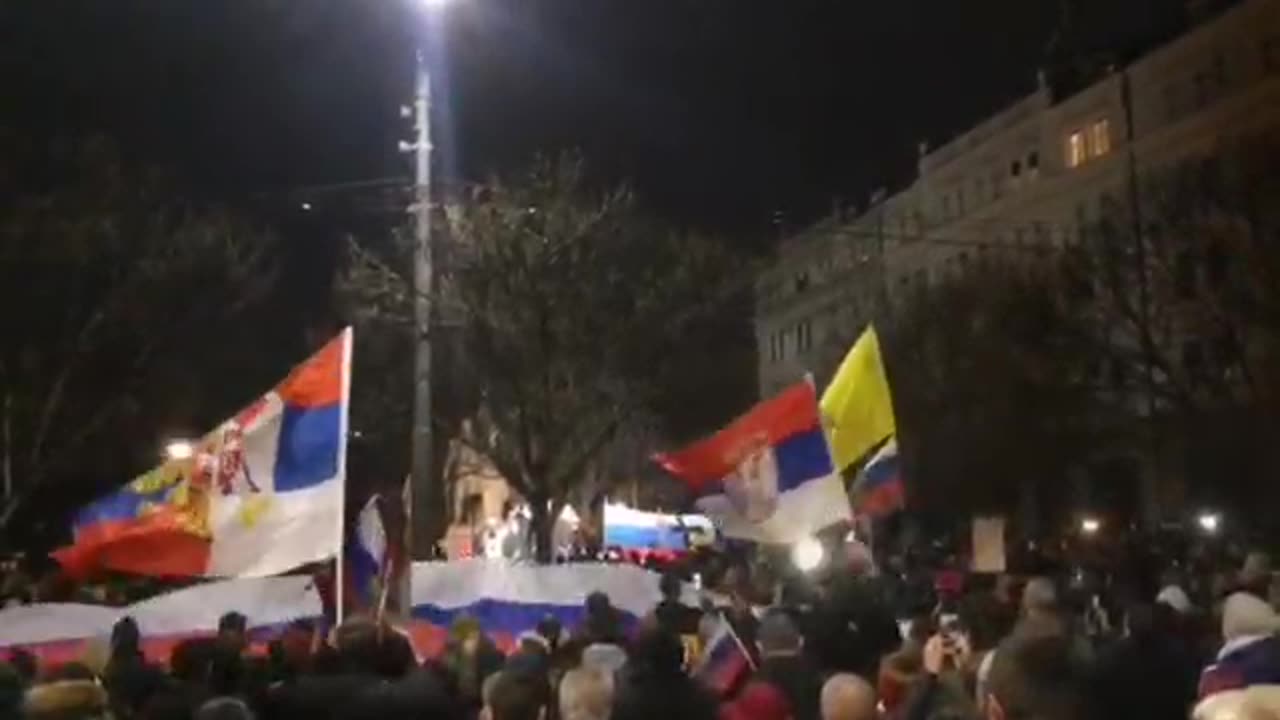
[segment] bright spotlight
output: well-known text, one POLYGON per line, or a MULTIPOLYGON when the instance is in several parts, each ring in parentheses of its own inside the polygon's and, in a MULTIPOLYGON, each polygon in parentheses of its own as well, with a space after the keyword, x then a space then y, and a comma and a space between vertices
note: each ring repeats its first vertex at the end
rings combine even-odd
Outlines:
POLYGON ((810 572, 818 568, 824 560, 825 550, 821 542, 814 538, 807 538, 795 544, 792 549, 792 561, 797 568, 804 572, 810 572))
POLYGON ((436 8, 445 6, 456 2, 456 0, 418 0, 419 4, 427 8, 436 8))
POLYGON ((186 440, 174 440, 167 443, 164 449, 166 457, 171 460, 187 460, 194 456, 195 452, 195 448, 193 442, 186 440))
POLYGON ((1217 533, 1221 526, 1221 517, 1218 513, 1210 512, 1203 512, 1197 518, 1197 523, 1202 531, 1207 534, 1212 535, 1217 533))
POLYGON ((1094 517, 1086 517, 1081 520, 1080 525, 1081 532, 1086 535, 1095 535, 1101 530, 1101 521, 1094 517))

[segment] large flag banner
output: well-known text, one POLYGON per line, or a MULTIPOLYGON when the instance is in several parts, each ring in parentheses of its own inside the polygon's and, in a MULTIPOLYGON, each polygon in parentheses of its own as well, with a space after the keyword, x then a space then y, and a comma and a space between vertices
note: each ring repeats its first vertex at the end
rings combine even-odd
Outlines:
POLYGON ((867 452, 897 432, 889 386, 882 360, 879 341, 874 328, 869 326, 850 349, 822 396, 821 409, 827 424, 833 458, 836 468, 842 470, 859 461, 867 452))
POLYGON ((818 414, 816 394, 811 383, 802 382, 763 402, 713 436, 677 452, 658 456, 656 461, 669 472, 686 482, 700 497, 695 503, 727 536, 763 542, 792 543, 839 522, 852 519, 847 492, 833 464, 818 414))
POLYGON ((903 508, 905 504, 905 490, 896 438, 891 438, 863 468, 860 479, 854 489, 855 503, 859 512, 872 517, 885 517, 903 508))
POLYGON ((349 328, 295 370, 283 382, 202 439, 189 459, 172 459, 113 494, 81 510, 74 523, 74 544, 53 554, 69 572, 78 574, 99 568, 149 575, 250 577, 274 575, 296 567, 336 556, 341 549, 352 334, 349 328))

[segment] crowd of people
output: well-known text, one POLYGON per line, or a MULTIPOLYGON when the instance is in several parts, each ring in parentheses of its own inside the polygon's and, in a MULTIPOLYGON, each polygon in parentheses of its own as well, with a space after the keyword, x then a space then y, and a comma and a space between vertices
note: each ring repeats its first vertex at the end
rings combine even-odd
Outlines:
POLYGON ((1209 594, 1171 573, 1155 597, 1133 599, 1115 618, 1097 595, 1083 603, 1069 602, 1059 578, 1001 576, 994 584, 938 594, 930 610, 904 621, 883 576, 851 570, 829 573, 799 602, 777 591, 769 604, 753 603, 745 582, 731 580, 721 606, 682 604, 682 582, 668 574, 659 582, 663 599, 649 616, 630 624, 602 593, 588 597, 581 626, 566 629, 550 616, 503 653, 472 619, 458 618, 440 655, 419 659, 408 637, 388 623, 356 617, 325 633, 310 622, 296 622, 271 641, 265 654, 250 653, 246 618, 233 613, 223 618, 216 637, 180 643, 163 667, 143 656, 138 625, 126 617, 116 625, 107 644, 89 646, 82 661, 41 668, 31 655, 16 651, 0 667, 0 716, 44 720, 251 720, 260 719, 587 720, 1069 720, 1130 718, 1214 720, 1280 718, 1280 618, 1268 601, 1272 577, 1266 557, 1254 555, 1229 585, 1209 594), (742 662, 705 672, 717 659, 707 647, 728 626, 742 662))

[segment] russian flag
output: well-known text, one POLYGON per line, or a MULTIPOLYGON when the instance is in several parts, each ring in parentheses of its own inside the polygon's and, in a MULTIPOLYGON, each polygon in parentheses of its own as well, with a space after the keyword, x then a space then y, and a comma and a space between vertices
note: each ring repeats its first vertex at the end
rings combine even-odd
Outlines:
POLYGON ((905 506, 905 493, 896 438, 891 438, 865 466, 862 473, 863 477, 856 490, 858 509, 860 513, 876 517, 888 516, 905 506))
POLYGON ((690 546, 689 536, 693 534, 714 532, 710 522, 704 517, 696 515, 673 515, 637 510, 620 504, 606 503, 603 510, 604 546, 624 549, 686 551, 690 546))
POLYGON ((53 554, 74 575, 101 568, 146 575, 255 577, 279 574, 298 566, 334 557, 341 548, 352 335, 349 328, 292 372, 283 382, 203 438, 190 458, 172 459, 121 489, 81 510, 74 523, 74 544, 53 554))
POLYGON ((752 663, 749 655, 727 620, 721 617, 716 632, 709 641, 692 675, 721 697, 728 697, 752 668, 752 663))
POLYGON ((810 382, 802 382, 759 404, 717 434, 677 452, 658 456, 659 465, 688 484, 699 497, 695 505, 714 522, 725 536, 762 542, 789 543, 812 536, 815 532, 852 517, 850 505, 841 477, 835 470, 819 416, 816 394, 810 382))

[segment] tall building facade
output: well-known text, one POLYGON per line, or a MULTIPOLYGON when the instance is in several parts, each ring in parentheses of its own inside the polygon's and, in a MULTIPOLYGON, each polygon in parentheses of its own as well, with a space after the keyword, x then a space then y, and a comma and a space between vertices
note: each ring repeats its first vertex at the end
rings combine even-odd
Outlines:
MULTIPOLYGON (((874 193, 864 210, 832 216, 782 241, 774 264, 758 278, 755 322, 759 394, 766 397, 810 372, 823 383, 863 326, 930 286, 995 261, 1004 266, 1044 258, 1089 239, 1104 216, 1115 219, 1117 211, 1139 237, 1157 220, 1143 215, 1146 181, 1199 158, 1212 157, 1242 140, 1280 132, 1280 1, 1243 0, 1131 62, 1102 70, 1090 84, 1066 93, 1041 75, 1034 91, 938 147, 920 146, 914 181, 895 193, 874 193)), ((1160 456, 1167 450, 1153 449, 1147 456, 1131 459, 1133 490, 1148 521, 1155 523, 1166 509, 1179 507, 1187 487, 1176 461, 1160 456)), ((1168 357, 1187 366, 1204 363, 1211 340, 1197 329, 1194 312, 1188 312, 1169 336, 1161 339, 1168 357)), ((1103 376, 1114 375, 1120 368, 1089 368, 1103 376)))
POLYGON ((1042 75, 1036 90, 937 148, 920 146, 915 180, 897 193, 875 193, 864 211, 836 214, 782 241, 774 264, 757 279, 755 324, 759 393, 764 397, 809 373, 828 374, 853 335, 883 309, 938 281, 995 257, 1036 257, 1079 241, 1111 205, 1139 207, 1134 196, 1142 178, 1197 156, 1211 155, 1230 141, 1280 128, 1280 4, 1272 0, 1246 0, 1127 65, 1111 68, 1089 86, 1060 97, 1042 75))

